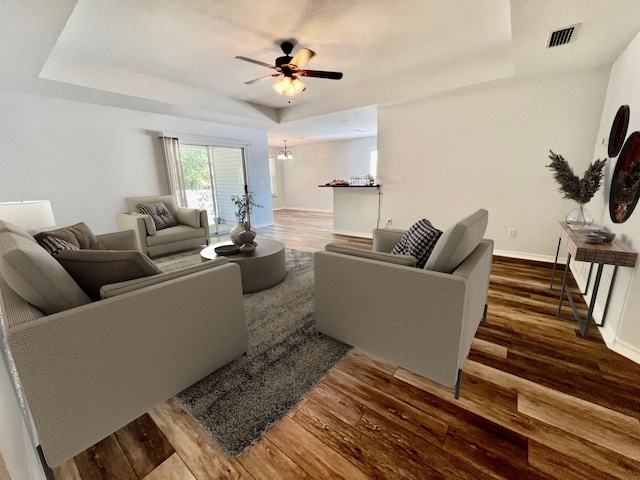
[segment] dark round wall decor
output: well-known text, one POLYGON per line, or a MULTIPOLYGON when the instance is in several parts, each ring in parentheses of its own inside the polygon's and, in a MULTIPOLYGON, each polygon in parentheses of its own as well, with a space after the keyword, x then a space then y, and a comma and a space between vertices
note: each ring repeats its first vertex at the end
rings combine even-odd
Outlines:
POLYGON ((621 223, 625 222, 634 210, 640 195, 640 132, 636 131, 631 134, 625 142, 615 167, 611 183, 609 203, 609 209, 611 220, 615 223, 621 223))
POLYGON ((628 126, 630 114, 630 109, 628 105, 622 105, 618 110, 614 119, 609 136, 608 149, 608 155, 611 159, 619 154, 625 138, 628 126))

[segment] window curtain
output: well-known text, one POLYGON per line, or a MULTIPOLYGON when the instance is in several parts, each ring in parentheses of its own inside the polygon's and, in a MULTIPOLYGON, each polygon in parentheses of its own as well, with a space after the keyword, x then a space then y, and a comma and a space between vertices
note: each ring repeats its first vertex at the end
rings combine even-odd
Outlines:
POLYGON ((168 186, 171 193, 175 196, 178 206, 187 207, 187 202, 184 178, 180 153, 180 144, 178 138, 168 137, 160 137, 162 141, 165 164, 168 186))

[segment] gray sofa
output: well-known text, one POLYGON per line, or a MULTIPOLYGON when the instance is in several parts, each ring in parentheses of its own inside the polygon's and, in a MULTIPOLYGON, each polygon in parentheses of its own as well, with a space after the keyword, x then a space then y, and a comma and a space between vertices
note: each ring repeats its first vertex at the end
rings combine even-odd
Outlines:
MULTIPOLYGON (((43 248, 27 233, 13 225, 0 221, 0 306, 7 361, 15 367, 16 388, 33 418, 38 439, 49 467, 55 467, 91 446, 154 407, 245 352, 247 341, 240 270, 238 266, 221 258, 175 272, 161 273, 104 286, 100 289, 103 299, 92 301, 54 257, 43 248)), ((95 236, 105 250, 97 252, 100 257, 108 256, 109 249, 136 249, 133 231, 95 236)))
POLYGON ((127 213, 116 213, 116 219, 119 230, 134 230, 138 250, 152 257, 209 244, 210 240, 210 230, 207 211, 190 208, 178 207, 173 195, 159 195, 155 196, 133 197, 125 197, 127 213), (150 215, 139 213, 136 207, 140 204, 150 204, 159 202, 163 203, 176 221, 177 225, 159 230, 150 215))
POLYGON ((373 251, 368 251, 340 245, 330 244, 314 254, 316 309, 316 326, 318 331, 401 366, 448 387, 456 387, 455 396, 459 397, 462 365, 467 356, 479 324, 485 315, 493 248, 493 240, 483 239, 488 220, 488 211, 479 210, 446 229, 438 240, 424 268, 416 268, 416 259, 409 255, 396 255, 389 253, 405 233, 399 230, 379 229, 373 230, 373 251))

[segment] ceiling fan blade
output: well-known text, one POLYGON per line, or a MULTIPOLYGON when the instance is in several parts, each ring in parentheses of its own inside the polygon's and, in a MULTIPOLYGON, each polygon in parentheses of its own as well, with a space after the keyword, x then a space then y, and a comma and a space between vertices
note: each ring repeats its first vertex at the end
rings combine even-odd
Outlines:
POLYGON ((245 82, 246 85, 248 85, 260 82, 261 81, 274 77, 277 77, 283 74, 279 73, 276 73, 274 74, 273 74, 257 78, 250 81, 245 82))
POLYGON ((301 76, 322 78, 329 79, 339 80, 343 77, 343 73, 341 72, 322 71, 312 70, 300 70, 295 73, 301 76))
POLYGON ((272 65, 256 60, 241 56, 237 56, 234 58, 238 59, 252 63, 259 65, 264 66, 268 68, 274 69, 276 68, 272 65))
POLYGON ((303 67, 315 54, 311 49, 301 48, 296 54, 290 62, 290 63, 298 67, 299 69, 303 67))

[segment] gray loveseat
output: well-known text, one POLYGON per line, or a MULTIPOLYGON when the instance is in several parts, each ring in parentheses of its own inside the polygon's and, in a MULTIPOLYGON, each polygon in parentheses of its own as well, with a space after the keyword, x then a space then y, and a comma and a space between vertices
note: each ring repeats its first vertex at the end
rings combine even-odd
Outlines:
POLYGON ((493 248, 493 240, 483 239, 488 220, 488 211, 478 210, 446 230, 438 240, 424 268, 416 268, 416 259, 408 255, 394 255, 390 253, 405 233, 399 230, 376 229, 373 233, 373 251, 332 244, 314 254, 317 330, 346 343, 399 365, 448 387, 456 387, 455 396, 459 396, 462 365, 467 356, 479 324, 485 315, 493 248))
MULTIPOLYGON (((104 299, 92 301, 55 258, 37 243, 31 235, 10 224, 0 221, 0 302, 3 333, 9 352, 8 364, 14 363, 18 378, 17 391, 28 405, 48 466, 57 466, 96 443, 154 407, 245 352, 247 341, 240 270, 238 266, 223 259, 206 262, 175 272, 166 272, 105 286, 101 290, 104 299)), ((134 233, 128 231, 95 236, 105 249, 135 249, 134 233)))

